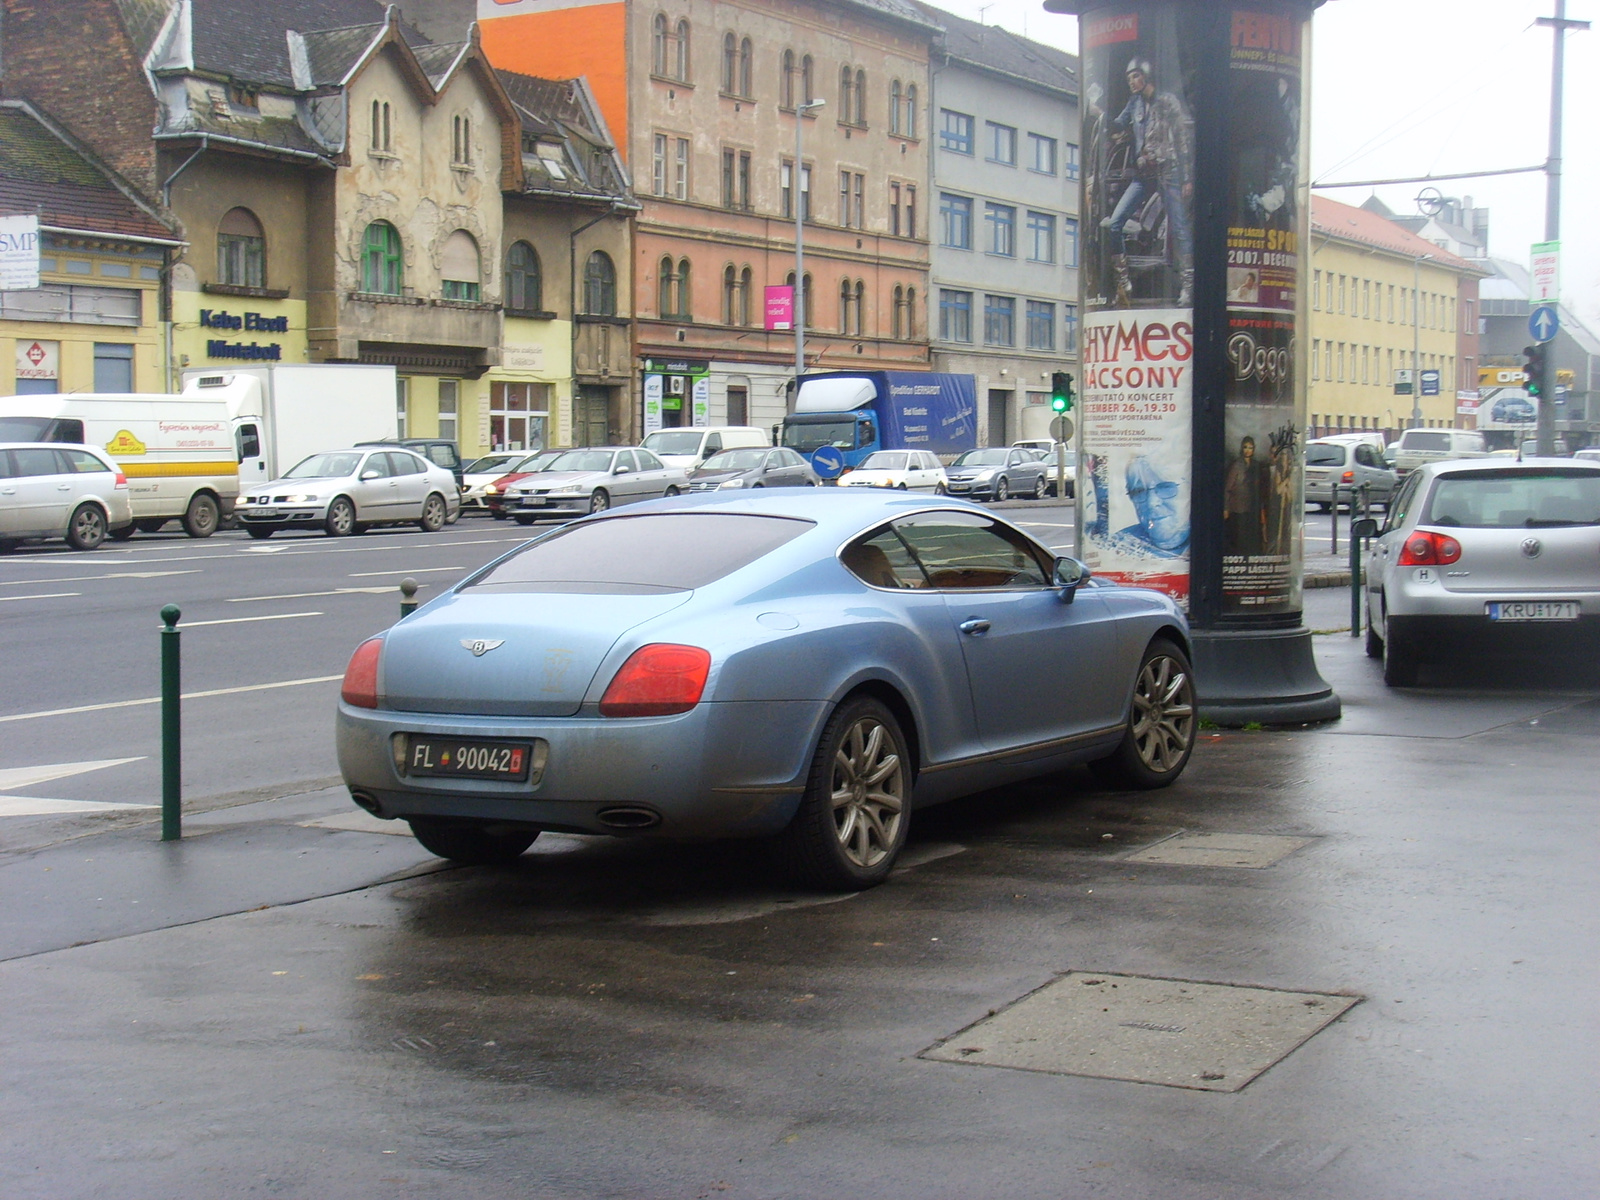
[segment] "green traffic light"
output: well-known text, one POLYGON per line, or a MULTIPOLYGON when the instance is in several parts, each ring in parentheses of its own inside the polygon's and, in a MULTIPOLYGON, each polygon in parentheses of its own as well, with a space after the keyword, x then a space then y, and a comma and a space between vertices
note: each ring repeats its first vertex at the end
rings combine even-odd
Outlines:
POLYGON ((1054 372, 1051 377, 1052 387, 1051 407, 1054 412, 1059 414, 1068 412, 1071 408, 1073 403, 1073 378, 1070 373, 1062 372, 1054 372))

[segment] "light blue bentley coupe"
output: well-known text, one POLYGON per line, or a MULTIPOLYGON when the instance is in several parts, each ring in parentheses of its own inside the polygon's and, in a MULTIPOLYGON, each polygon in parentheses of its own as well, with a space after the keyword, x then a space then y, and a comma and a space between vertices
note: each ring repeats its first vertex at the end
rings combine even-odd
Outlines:
POLYGON ((1154 591, 1108 585, 993 514, 965 501, 856 489, 787 489, 658 500, 570 523, 501 557, 355 650, 344 679, 336 727, 341 770, 356 803, 381 818, 406 820, 427 850, 460 862, 510 861, 544 831, 771 838, 799 881, 826 889, 858 890, 885 879, 905 841, 913 809, 1086 761, 1119 786, 1154 789, 1176 780, 1189 759, 1197 725, 1186 621, 1173 601, 1154 591))

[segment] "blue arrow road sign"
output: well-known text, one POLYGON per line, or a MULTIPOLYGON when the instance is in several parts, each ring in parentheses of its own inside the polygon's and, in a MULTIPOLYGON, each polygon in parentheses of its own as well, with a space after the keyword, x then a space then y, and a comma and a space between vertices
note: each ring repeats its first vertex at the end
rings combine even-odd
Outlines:
POLYGON ((812 466, 822 479, 835 479, 843 472, 845 461, 843 455, 837 448, 830 445, 821 447, 812 453, 811 458, 812 466))
POLYGON ((1552 305, 1541 305, 1533 308, 1528 321, 1528 328, 1531 336, 1538 342, 1547 342, 1553 339, 1560 330, 1560 323, 1557 309, 1552 305))

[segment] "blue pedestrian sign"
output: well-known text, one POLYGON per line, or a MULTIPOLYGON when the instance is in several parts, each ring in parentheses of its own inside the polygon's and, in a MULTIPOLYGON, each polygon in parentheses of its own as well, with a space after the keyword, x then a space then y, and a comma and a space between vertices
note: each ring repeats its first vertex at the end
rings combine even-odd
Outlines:
POLYGON ((845 461, 839 449, 831 445, 820 447, 811 454, 811 464, 822 479, 835 479, 844 471, 845 461))
POLYGON ((1529 316, 1528 327, 1531 336, 1539 343, 1551 341, 1561 329, 1557 308, 1553 305, 1539 305, 1533 309, 1529 316))

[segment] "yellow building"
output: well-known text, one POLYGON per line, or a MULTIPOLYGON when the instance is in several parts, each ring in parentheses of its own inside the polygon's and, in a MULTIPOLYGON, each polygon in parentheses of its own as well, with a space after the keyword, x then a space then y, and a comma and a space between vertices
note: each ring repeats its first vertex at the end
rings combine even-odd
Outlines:
POLYGON ((164 390, 166 374, 165 326, 161 314, 161 287, 168 254, 182 245, 165 222, 130 187, 47 116, 24 101, 0 100, 0 212, 38 214, 41 234, 40 285, 36 288, 0 292, 0 395, 164 390))
POLYGON ((1312 205, 1311 279, 1307 336, 1309 436, 1364 430, 1384 430, 1391 438, 1409 426, 1448 427, 1471 423, 1471 418, 1458 418, 1458 390, 1475 394, 1477 383, 1477 287, 1485 271, 1372 212, 1315 196, 1312 205), (1422 395, 1396 389, 1412 383, 1411 371, 1420 373, 1422 395))

